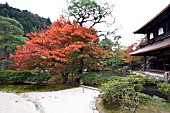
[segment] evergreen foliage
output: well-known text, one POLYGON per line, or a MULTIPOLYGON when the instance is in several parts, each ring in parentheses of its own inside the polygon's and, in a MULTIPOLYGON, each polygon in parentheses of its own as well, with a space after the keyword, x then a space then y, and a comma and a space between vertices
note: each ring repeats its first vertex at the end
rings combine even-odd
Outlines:
POLYGON ((159 83, 157 84, 159 91, 160 91, 165 94, 167 95, 167 101, 170 102, 170 84, 169 84, 165 82, 163 83, 159 83))
POLYGON ((44 81, 48 81, 50 78, 50 74, 42 71, 43 72, 36 72, 32 73, 31 71, 27 70, 17 71, 11 70, 7 70, 5 71, 1 71, 0 74, 0 83, 6 83, 10 82, 19 83, 23 83, 27 81, 27 82, 31 82, 42 83, 44 81))
POLYGON ((17 21, 13 19, 5 17, 0 16, 0 27, 1 25, 0 30, 0 56, 1 54, 3 59, 2 62, 2 70, 8 70, 9 68, 9 58, 10 54, 14 54, 16 49, 17 44, 18 45, 20 45, 24 44, 25 37, 24 39, 23 34, 23 28, 21 24, 17 21))
POLYGON ((22 10, 15 8, 9 6, 7 2, 6 4, 0 4, 0 16, 3 16, 15 19, 20 22, 23 26, 24 30, 24 33, 29 33, 33 31, 40 31, 38 30, 43 29, 45 24, 47 25, 51 25, 51 22, 49 18, 46 18, 48 19, 38 16, 40 15, 34 14, 26 10, 22 10))
POLYGON ((125 56, 125 54, 120 43, 120 40, 121 36, 114 36, 114 40, 113 41, 110 39, 105 37, 105 38, 101 40, 99 44, 102 48, 103 49, 108 51, 103 58, 105 59, 101 61, 100 62, 106 70, 110 68, 111 70, 111 68, 113 69, 117 69, 125 64, 124 60, 125 56))
POLYGON ((102 39, 99 45, 103 48, 101 49, 108 50, 112 50, 112 48, 114 44, 114 42, 112 40, 105 37, 106 38, 102 39))
POLYGON ((106 1, 86 0, 68 0, 68 7, 66 11, 67 15, 75 20, 73 21, 79 24, 79 25, 84 26, 88 28, 93 28, 98 26, 95 25, 102 25, 104 27, 110 28, 105 31, 102 30, 98 30, 100 31, 99 36, 102 36, 114 34, 116 29, 114 28, 112 28, 115 22, 115 20, 113 14, 114 10, 113 12, 114 5, 113 4, 106 1), (107 21, 108 18, 111 21, 107 21))
POLYGON ((140 100, 139 91, 141 91, 145 85, 154 83, 154 79, 153 78, 149 76, 135 75, 131 75, 125 78, 118 76, 114 76, 110 78, 109 79, 107 83, 102 84, 102 88, 101 88, 103 92, 103 95, 102 95, 104 107, 111 109, 114 108, 121 108, 126 109, 135 110, 138 105, 140 100))

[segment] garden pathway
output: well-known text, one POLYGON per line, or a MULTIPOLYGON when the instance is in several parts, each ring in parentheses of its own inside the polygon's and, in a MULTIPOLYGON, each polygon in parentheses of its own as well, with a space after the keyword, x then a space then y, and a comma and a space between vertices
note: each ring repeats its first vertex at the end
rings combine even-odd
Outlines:
POLYGON ((79 88, 74 88, 65 90, 49 92, 31 92, 19 94, 11 93, 0 92, 0 113, 98 113, 95 106, 95 101, 99 94, 99 91, 81 87, 77 87, 79 88))
POLYGON ((99 91, 94 90, 86 88, 79 87, 77 88, 69 89, 65 90, 49 92, 36 92, 24 93, 20 95, 23 96, 26 98, 31 98, 31 100, 38 102, 41 106, 41 108, 40 109, 42 113, 98 113, 95 106, 95 101, 98 95, 99 95, 99 91))
POLYGON ((0 92, 0 113, 40 113, 40 110, 36 110, 35 104, 32 102, 20 97, 19 95, 12 93, 10 93, 0 92))

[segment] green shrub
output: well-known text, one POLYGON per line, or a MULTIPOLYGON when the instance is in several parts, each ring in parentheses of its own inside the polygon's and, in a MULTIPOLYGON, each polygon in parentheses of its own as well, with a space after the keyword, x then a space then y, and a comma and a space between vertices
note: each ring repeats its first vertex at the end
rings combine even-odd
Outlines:
POLYGON ((149 76, 135 75, 132 75, 128 76, 128 81, 134 84, 148 85, 149 84, 154 83, 154 79, 149 76))
POLYGON ((42 83, 43 81, 47 81, 51 78, 50 77, 49 73, 42 72, 38 73, 34 73, 34 75, 31 71, 27 70, 16 71, 12 70, 8 70, 0 72, 0 82, 3 83, 7 82, 8 81, 19 83, 23 83, 27 81, 32 82, 42 83))
POLYGON ((56 76, 54 81, 58 83, 62 83, 63 79, 62 76, 58 75, 56 76))
POLYGON ((138 94, 135 90, 133 85, 128 82, 122 81, 116 81, 118 82, 114 81, 116 82, 112 82, 104 83, 102 86, 102 91, 105 93, 102 95, 103 101, 103 103, 106 108, 126 108, 124 107, 131 109, 131 108, 135 108, 138 104, 138 100, 139 100, 138 94))
POLYGON ((109 82, 121 82, 125 81, 125 78, 120 76, 113 76, 109 78, 108 81, 109 82))
POLYGON ((159 83, 157 84, 158 88, 158 90, 167 95, 168 98, 167 101, 170 102, 170 84, 169 84, 165 82, 163 83, 159 83))
POLYGON ((102 75, 96 73, 90 72, 92 73, 88 72, 90 73, 85 73, 81 75, 81 82, 85 83, 83 84, 91 85, 98 84, 99 80, 98 82, 100 76, 102 75))
POLYGON ((8 81, 8 77, 5 73, 4 75, 4 72, 0 72, 0 83, 6 83, 8 81))
POLYGON ((135 90, 138 91, 142 90, 144 85, 148 85, 152 83, 154 83, 154 79, 149 76, 135 75, 131 75, 127 77, 127 81, 134 85, 135 90))
POLYGON ((23 83, 26 81, 27 81, 27 80, 31 75, 32 77, 32 75, 31 71, 25 70, 21 70, 23 71, 9 71, 8 76, 9 76, 9 80, 14 82, 23 83))
POLYGON ((102 88, 101 88, 104 93, 102 97, 103 99, 103 103, 105 107, 110 108, 116 108, 125 107, 131 109, 131 108, 135 108, 138 104, 139 100, 139 96, 137 91, 138 91, 142 90, 144 85, 148 85, 149 84, 154 83, 154 79, 148 76, 136 75, 131 75, 127 77, 112 76, 114 77, 109 78, 107 83, 102 84, 102 88))
POLYGON ((43 82, 44 81, 48 81, 51 77, 49 73, 42 72, 38 72, 38 73, 31 74, 33 75, 28 77, 30 78, 26 79, 31 82, 35 82, 39 84, 43 82))
POLYGON ((139 103, 142 104, 147 103, 153 99, 151 96, 143 94, 144 93, 139 93, 139 103))
POLYGON ((0 72, 0 74, 1 78, 5 77, 3 78, 7 80, 5 80, 6 82, 9 81, 15 82, 22 83, 26 81, 28 77, 32 75, 31 71, 26 70, 18 71, 10 70, 8 70, 0 72))

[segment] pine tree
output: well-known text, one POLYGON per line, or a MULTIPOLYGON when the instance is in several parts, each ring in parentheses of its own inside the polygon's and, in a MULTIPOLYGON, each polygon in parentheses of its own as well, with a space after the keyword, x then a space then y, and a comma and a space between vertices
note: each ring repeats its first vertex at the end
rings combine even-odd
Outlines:
POLYGON ((2 68, 1 66, 2 71, 10 69, 9 68, 10 63, 9 60, 10 54, 14 54, 16 49, 16 46, 19 45, 23 44, 24 42, 24 38, 22 37, 24 32, 23 33, 23 28, 21 24, 17 21, 13 19, 5 17, 0 16, 0 55, 1 55, 3 60, 2 61, 2 68))

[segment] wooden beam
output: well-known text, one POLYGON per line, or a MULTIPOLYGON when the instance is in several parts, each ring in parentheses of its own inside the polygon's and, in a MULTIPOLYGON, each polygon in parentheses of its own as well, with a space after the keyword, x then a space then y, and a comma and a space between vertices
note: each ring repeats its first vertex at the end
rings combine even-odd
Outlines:
POLYGON ((144 67, 144 71, 146 71, 146 61, 147 59, 145 54, 144 57, 144 64, 145 62, 144 67))
POLYGON ((164 73, 166 70, 166 65, 164 52, 163 50, 163 63, 164 73))

